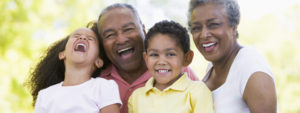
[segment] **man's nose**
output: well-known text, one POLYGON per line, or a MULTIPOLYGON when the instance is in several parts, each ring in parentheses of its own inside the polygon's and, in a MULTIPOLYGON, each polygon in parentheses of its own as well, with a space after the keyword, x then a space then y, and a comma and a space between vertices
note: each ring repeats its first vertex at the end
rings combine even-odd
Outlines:
POLYGON ((123 44, 127 42, 128 41, 128 37, 122 33, 118 33, 117 42, 117 44, 123 44))

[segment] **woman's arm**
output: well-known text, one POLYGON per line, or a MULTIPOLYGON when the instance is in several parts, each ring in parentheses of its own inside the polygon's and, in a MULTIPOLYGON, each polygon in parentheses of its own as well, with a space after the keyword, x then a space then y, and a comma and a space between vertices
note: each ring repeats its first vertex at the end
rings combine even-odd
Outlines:
POLYGON ((250 109, 251 113, 276 113, 277 108, 277 99, 276 95, 275 84, 272 78, 267 74, 263 72, 256 72, 252 74, 252 75, 249 79, 245 88, 245 90, 243 96, 243 97, 245 101, 248 105, 250 109))
POLYGON ((120 105, 118 104, 113 104, 106 106, 101 109, 100 108, 100 113, 120 113, 120 105))

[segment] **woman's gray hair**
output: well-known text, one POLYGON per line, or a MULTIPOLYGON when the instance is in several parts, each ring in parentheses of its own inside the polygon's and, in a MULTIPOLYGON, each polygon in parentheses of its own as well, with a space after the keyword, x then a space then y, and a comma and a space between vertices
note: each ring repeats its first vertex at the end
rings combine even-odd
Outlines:
POLYGON ((240 13, 239 6, 236 0, 191 0, 189 5, 188 16, 188 26, 191 27, 190 18, 191 20, 191 15, 194 9, 199 6, 202 6, 208 3, 212 3, 220 5, 225 9, 227 15, 226 15, 228 20, 231 27, 237 27, 238 23, 239 25, 240 17, 240 13))

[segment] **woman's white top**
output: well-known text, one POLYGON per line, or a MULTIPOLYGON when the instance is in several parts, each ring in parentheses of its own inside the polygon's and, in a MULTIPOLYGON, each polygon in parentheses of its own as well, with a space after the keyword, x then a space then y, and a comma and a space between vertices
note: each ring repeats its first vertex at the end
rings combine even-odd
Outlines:
MULTIPOLYGON (((243 99, 243 96, 246 85, 248 80, 253 73, 258 72, 263 72, 267 74, 273 79, 273 80, 275 84, 275 79, 267 62, 264 58, 261 53, 260 53, 253 47, 244 47, 240 49, 231 66, 227 77, 225 82, 221 86, 216 89, 212 91, 214 103, 215 112, 218 113, 250 113, 249 107, 248 106, 243 99)), ((208 66, 206 75, 203 79, 203 81, 206 81, 210 75, 211 70, 213 66, 211 63, 208 66)), ((277 108, 277 112, 279 113, 278 110, 278 106, 277 108)))
POLYGON ((51 86, 47 88, 42 90, 39 92, 35 106, 35 113, 99 113, 101 108, 102 108, 109 105, 117 103, 121 104, 121 101, 119 95, 118 85, 112 80, 108 80, 101 78, 97 77, 99 78, 92 78, 89 80, 79 85, 73 86, 62 86, 62 82, 51 86))

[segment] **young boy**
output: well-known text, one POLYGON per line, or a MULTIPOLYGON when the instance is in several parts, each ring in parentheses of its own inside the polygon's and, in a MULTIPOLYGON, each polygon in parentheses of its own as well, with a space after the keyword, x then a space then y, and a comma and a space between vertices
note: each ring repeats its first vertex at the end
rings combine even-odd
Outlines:
POLYGON ((129 100, 129 113, 213 113, 213 103, 211 93, 204 83, 200 81, 197 82, 189 80, 184 72, 183 74, 183 68, 189 65, 193 58, 193 53, 190 49, 190 45, 189 36, 186 29, 179 24, 175 22, 171 21, 162 21, 157 23, 151 28, 146 36, 145 43, 145 51, 143 54, 146 64, 150 73, 153 77, 148 80, 145 86, 140 88, 133 92, 129 100))

